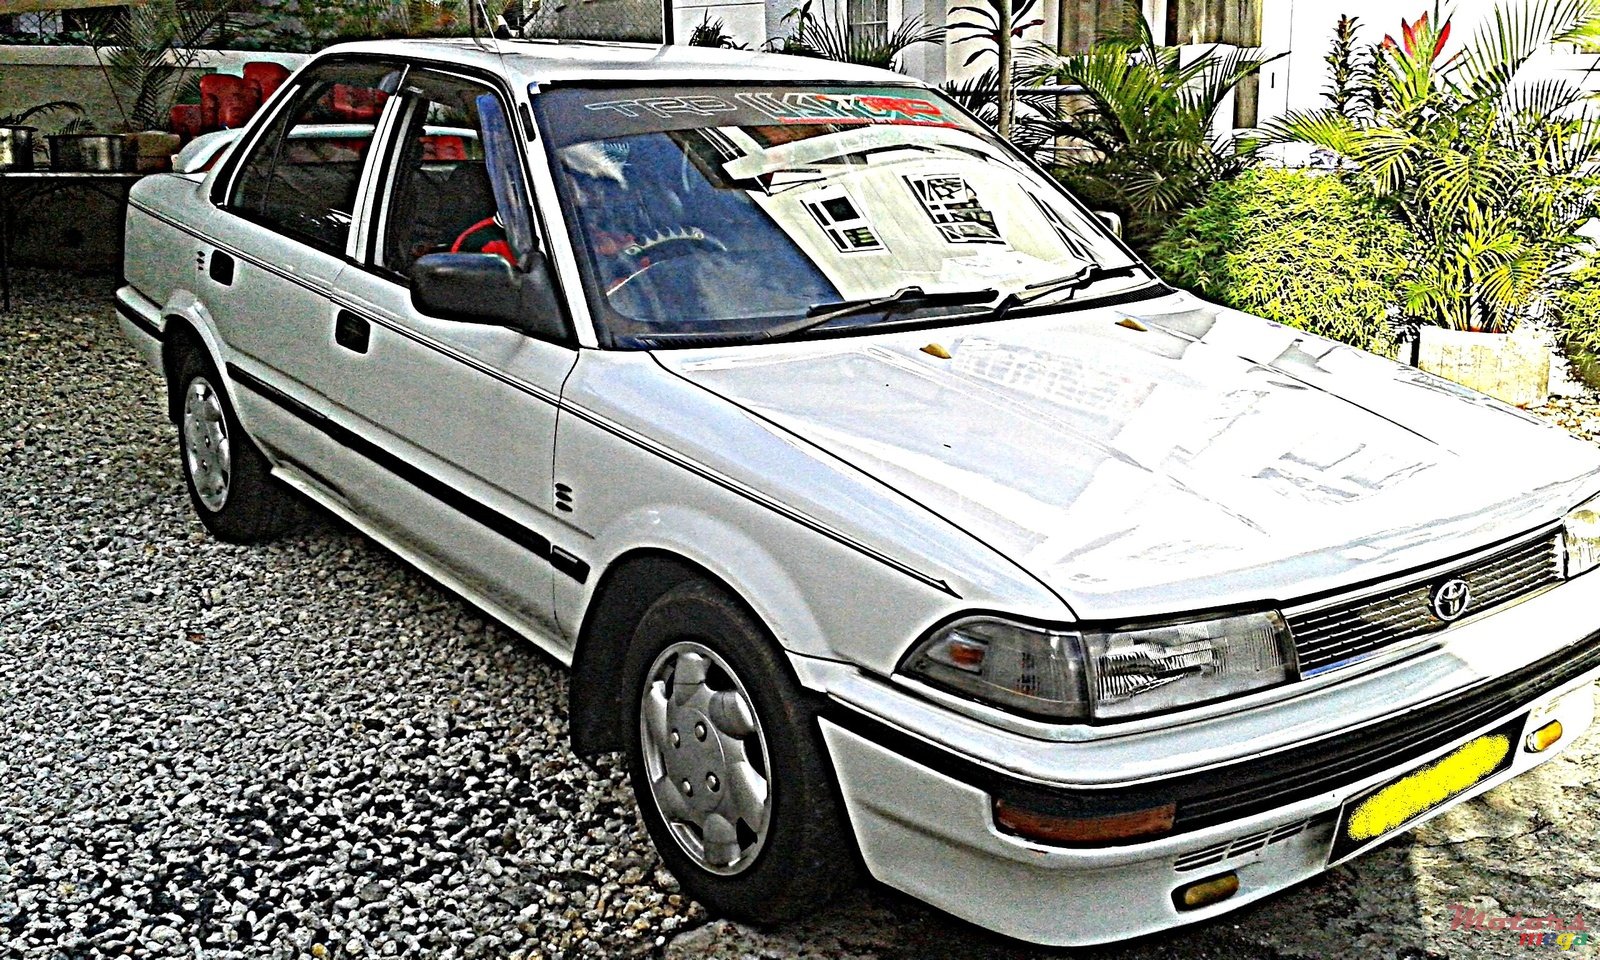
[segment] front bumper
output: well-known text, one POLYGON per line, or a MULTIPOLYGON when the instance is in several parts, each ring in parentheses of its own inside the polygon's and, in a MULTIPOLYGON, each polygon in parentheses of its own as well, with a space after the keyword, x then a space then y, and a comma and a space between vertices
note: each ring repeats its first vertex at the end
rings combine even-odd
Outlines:
POLYGON ((947 726, 930 737, 925 703, 896 691, 868 698, 840 683, 822 727, 863 858, 875 877, 974 923, 1020 939, 1060 946, 1091 944, 1132 937, 1217 915, 1312 876, 1329 867, 1338 813, 1345 802, 1510 722, 1522 721, 1510 766, 1396 829, 1400 832, 1545 761, 1579 737, 1593 723, 1593 682, 1600 677, 1600 632, 1590 634, 1600 578, 1582 578, 1442 636, 1442 645, 1411 660, 1318 693, 1323 729, 1314 737, 1293 721, 1294 737, 1276 741, 1263 730, 1305 708, 1295 699, 1204 722, 1209 748, 1202 759, 1173 748, 1191 741, 1194 730, 1075 742, 1031 742, 1019 750, 1014 735, 974 736, 946 711, 947 726), (1155 840, 1094 848, 1052 847, 1008 834, 994 824, 993 799, 1017 788, 1075 803, 1086 797, 1129 807, 1163 796, 1179 801, 1175 833, 1155 840), (1239 892, 1211 906, 1181 912, 1173 903, 1173 890, 1230 871, 1238 876, 1239 892), (1565 732, 1552 748, 1533 754, 1521 742, 1528 732, 1554 719, 1565 732), (1382 689, 1392 690, 1381 711, 1367 709, 1382 689), (885 706, 898 698, 908 708, 899 716, 885 706))

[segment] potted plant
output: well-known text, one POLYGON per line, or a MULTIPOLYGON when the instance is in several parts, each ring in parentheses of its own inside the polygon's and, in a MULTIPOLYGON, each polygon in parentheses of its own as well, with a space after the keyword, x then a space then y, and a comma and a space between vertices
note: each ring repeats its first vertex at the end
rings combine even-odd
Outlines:
POLYGON ((124 14, 108 21, 90 35, 90 44, 120 115, 120 131, 126 134, 126 167, 147 171, 164 168, 180 144, 180 139, 167 131, 173 103, 197 84, 202 50, 214 45, 241 4, 235 0, 212 3, 180 3, 175 0, 153 0, 148 4, 129 7, 124 14))
POLYGON ((34 136, 38 128, 27 124, 33 118, 63 112, 71 112, 76 115, 68 124, 69 130, 82 122, 82 106, 76 102, 65 100, 55 100, 33 106, 18 113, 0 115, 0 171, 27 171, 33 169, 35 152, 39 146, 34 136))

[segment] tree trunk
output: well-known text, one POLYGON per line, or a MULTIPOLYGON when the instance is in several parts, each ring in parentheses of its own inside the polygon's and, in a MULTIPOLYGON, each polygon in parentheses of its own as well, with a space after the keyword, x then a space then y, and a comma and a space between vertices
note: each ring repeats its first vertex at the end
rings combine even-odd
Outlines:
POLYGON ((1012 0, 996 0, 995 5, 998 24, 998 112, 997 131, 1002 138, 1010 139, 1014 107, 1012 87, 1013 59, 1012 47, 1013 13, 1012 0))

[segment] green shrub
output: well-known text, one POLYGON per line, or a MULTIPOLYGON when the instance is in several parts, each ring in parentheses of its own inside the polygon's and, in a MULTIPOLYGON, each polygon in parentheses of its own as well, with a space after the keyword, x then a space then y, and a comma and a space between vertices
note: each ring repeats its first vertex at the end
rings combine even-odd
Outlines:
POLYGON ((1388 314, 1398 307, 1414 243, 1409 231, 1387 214, 1378 201, 1337 177, 1302 171, 1261 168, 1212 187, 1201 204, 1176 219, 1152 250, 1151 263, 1167 280, 1189 289, 1202 297, 1365 349, 1392 355, 1395 349, 1388 314))
POLYGON ((1570 284, 1556 294, 1552 303, 1554 318, 1561 324, 1563 345, 1572 366, 1573 373, 1591 386, 1600 387, 1600 265, 1592 262, 1570 276, 1570 284))

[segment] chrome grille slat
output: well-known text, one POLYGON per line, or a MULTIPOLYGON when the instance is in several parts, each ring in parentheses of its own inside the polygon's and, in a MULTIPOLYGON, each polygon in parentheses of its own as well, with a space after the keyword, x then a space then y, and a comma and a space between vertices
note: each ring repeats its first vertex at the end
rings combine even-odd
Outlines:
POLYGON ((1306 819, 1270 830, 1256 833, 1218 843, 1182 856, 1174 861, 1175 872, 1187 872, 1260 850, 1300 834, 1309 827, 1312 819, 1306 819))
POLYGON ((1560 580, 1558 543, 1554 532, 1542 532, 1522 542, 1475 561, 1445 566, 1421 579, 1413 575, 1391 586, 1379 586, 1367 594, 1337 600, 1327 605, 1291 613, 1287 616, 1303 674, 1319 672, 1372 654, 1394 644, 1445 628, 1449 625, 1433 616, 1429 591, 1434 583, 1459 576, 1471 586, 1473 599, 1468 613, 1479 613, 1560 580))

